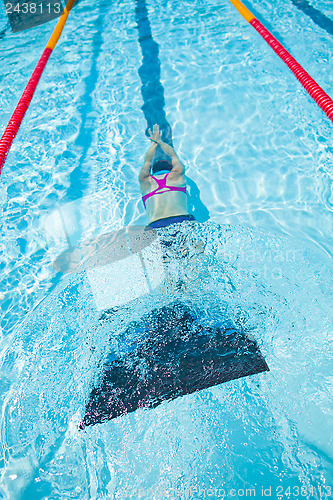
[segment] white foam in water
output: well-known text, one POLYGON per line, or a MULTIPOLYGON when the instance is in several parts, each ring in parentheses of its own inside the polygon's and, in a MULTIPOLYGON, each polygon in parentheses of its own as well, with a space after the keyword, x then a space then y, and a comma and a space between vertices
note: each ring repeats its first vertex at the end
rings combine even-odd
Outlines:
POLYGON ((159 286, 164 278, 164 272, 161 257, 162 259, 161 249, 157 240, 154 243, 148 246, 138 253, 117 261, 107 266, 95 267, 94 269, 86 271, 87 275, 93 294, 96 306, 99 311, 109 308, 122 305, 150 292, 151 292, 159 286))
POLYGON ((97 309, 101 310, 118 306, 149 292, 149 288, 142 266, 140 259, 136 254, 125 259, 119 261, 108 266, 103 266, 92 270, 88 270, 87 274, 94 298, 97 309))
MULTIPOLYGON (((161 284, 165 276, 162 261, 162 254, 159 241, 157 239, 150 245, 148 245, 138 252, 116 261, 106 266, 95 266, 94 269, 87 269, 86 272, 93 294, 95 300, 96 308, 100 310, 122 305, 141 296, 151 292, 161 284)), ((127 249, 128 253, 131 254, 130 244, 127 249)), ((131 228, 127 228, 129 232, 131 228)))
MULTIPOLYGON (((149 260, 136 254, 109 265, 96 268, 92 270, 87 270, 87 275, 93 294, 97 309, 100 310, 122 305, 152 291, 152 287, 155 288, 162 282, 163 274, 163 267, 157 262, 158 258, 155 254, 155 261, 150 258, 149 260), (147 280, 146 272, 152 280, 147 280)), ((147 254, 147 251, 142 252, 147 254)))
POLYGON ((137 255, 134 255, 108 266, 103 266, 92 270, 88 270, 87 274, 94 298, 97 309, 101 310, 118 306, 149 292, 149 288, 145 276, 140 259, 137 255))
POLYGON ((164 269, 162 261, 162 253, 160 244, 157 238, 153 243, 142 250, 142 257, 146 272, 148 276, 148 279, 151 289, 157 288, 162 282, 165 277, 164 269))

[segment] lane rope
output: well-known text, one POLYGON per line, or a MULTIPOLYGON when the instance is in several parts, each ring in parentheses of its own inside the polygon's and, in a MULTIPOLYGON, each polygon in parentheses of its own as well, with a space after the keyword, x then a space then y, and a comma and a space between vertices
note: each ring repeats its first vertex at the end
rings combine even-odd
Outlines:
POLYGON ((317 104, 326 114, 331 121, 333 121, 333 101, 316 82, 293 57, 269 31, 255 17, 242 3, 240 0, 229 0, 249 24, 253 26, 260 35, 285 63, 312 98, 317 104))
POLYGON ((70 12, 74 4, 75 0, 68 0, 65 8, 37 64, 27 85, 3 134, 0 140, 0 174, 12 144, 17 134, 26 112, 29 106, 42 74, 50 56, 60 37, 70 12))

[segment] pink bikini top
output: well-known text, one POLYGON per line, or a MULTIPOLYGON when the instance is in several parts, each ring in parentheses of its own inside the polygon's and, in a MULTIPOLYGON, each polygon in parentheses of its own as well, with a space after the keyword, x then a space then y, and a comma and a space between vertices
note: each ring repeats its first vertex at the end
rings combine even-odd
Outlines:
POLYGON ((146 207, 146 203, 145 203, 147 199, 157 194, 160 194, 165 192, 174 191, 178 191, 182 192, 186 194, 186 187, 168 186, 166 184, 167 176, 170 174, 168 173, 161 179, 157 179, 156 177, 152 176, 151 177, 155 180, 158 185, 156 189, 149 193, 143 196, 142 199, 145 209, 146 207), (164 189, 164 191, 160 190, 164 189))

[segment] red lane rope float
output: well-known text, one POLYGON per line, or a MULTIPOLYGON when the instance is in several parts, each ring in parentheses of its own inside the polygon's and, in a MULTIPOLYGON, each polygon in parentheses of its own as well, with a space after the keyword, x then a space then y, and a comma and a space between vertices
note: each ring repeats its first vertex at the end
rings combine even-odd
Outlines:
POLYGON ((333 101, 316 82, 293 57, 281 44, 253 15, 239 0, 230 0, 230 1, 240 13, 256 30, 285 63, 294 74, 295 76, 322 110, 325 112, 329 119, 333 120, 333 101))
POLYGON ((316 82, 293 57, 276 39, 257 19, 253 19, 250 23, 286 64, 321 109, 326 113, 329 118, 333 121, 333 101, 316 82))
POLYGON ((14 139, 17 134, 23 119, 31 101, 41 76, 51 54, 56 44, 60 37, 70 11, 74 4, 75 0, 69 0, 65 8, 63 13, 59 19, 57 24, 47 45, 43 52, 27 85, 5 130, 0 140, 0 173, 5 162, 9 151, 14 139))

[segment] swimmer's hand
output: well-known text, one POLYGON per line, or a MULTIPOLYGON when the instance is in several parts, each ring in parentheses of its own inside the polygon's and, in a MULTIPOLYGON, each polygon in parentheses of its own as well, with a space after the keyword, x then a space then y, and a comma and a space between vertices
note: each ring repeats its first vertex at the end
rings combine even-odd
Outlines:
POLYGON ((153 143, 150 147, 151 151, 155 146, 159 145, 164 152, 171 157, 172 167, 172 173, 180 175, 184 175, 185 171, 185 167, 180 161, 172 146, 164 142, 161 138, 159 127, 156 123, 153 127, 153 132, 151 129, 147 129, 150 135, 150 138, 153 143))
POLYGON ((153 127, 153 131, 150 130, 152 129, 148 129, 148 131, 150 135, 150 139, 157 144, 160 144, 162 141, 159 129, 159 127, 156 123, 153 127))

